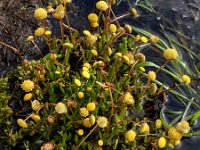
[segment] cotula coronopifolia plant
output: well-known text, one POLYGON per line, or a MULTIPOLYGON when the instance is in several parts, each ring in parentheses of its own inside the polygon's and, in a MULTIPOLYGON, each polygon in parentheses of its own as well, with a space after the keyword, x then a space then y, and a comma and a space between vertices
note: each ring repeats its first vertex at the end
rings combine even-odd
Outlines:
MULTIPOLYGON (((137 148, 135 146, 161 148, 165 148, 168 139, 161 120, 155 118, 149 118, 146 110, 145 102, 156 99, 160 91, 155 81, 158 71, 154 70, 146 70, 144 65, 146 61, 146 56, 139 50, 142 45, 150 43, 153 45, 159 41, 159 37, 152 35, 150 39, 142 35, 133 35, 131 26, 127 24, 122 26, 116 17, 112 9, 116 3, 112 0, 105 1, 101 0, 96 3, 96 7, 97 11, 89 13, 87 18, 90 28, 85 30, 80 33, 71 26, 67 15, 68 5, 72 2, 68 0, 61 0, 55 9, 50 5, 46 8, 39 8, 35 10, 34 17, 41 22, 41 26, 36 29, 33 36, 28 36, 27 41, 33 43, 42 56, 42 50, 38 47, 34 41, 35 38, 44 38, 50 50, 49 54, 37 61, 24 60, 22 66, 18 66, 18 80, 16 83, 16 87, 13 92, 12 100, 18 103, 20 108, 16 110, 14 109, 16 121, 19 127, 16 131, 12 129, 9 134, 10 140, 13 146, 22 140, 29 141, 24 137, 32 137, 30 142, 39 143, 42 150, 57 149, 102 149, 105 147, 116 149, 137 148), (51 36, 51 32, 48 27, 46 20, 51 15, 60 23, 61 39, 51 36), (69 63, 69 59, 72 55, 78 57, 78 62, 73 62, 69 63), (71 67, 72 63, 80 66, 78 71, 71 67)), ((167 49, 164 54, 167 62, 177 58, 179 53, 174 49, 167 49)), ((180 141, 182 134, 177 138, 171 133, 172 128, 168 133, 173 142, 180 141)), ((128 14, 132 17, 137 17, 137 11, 133 7, 128 14)), ((190 78, 186 75, 182 77, 184 83, 189 84, 190 78)), ((178 130, 181 125, 177 125, 173 130, 178 130)), ((164 65, 159 68, 164 68, 164 65)))

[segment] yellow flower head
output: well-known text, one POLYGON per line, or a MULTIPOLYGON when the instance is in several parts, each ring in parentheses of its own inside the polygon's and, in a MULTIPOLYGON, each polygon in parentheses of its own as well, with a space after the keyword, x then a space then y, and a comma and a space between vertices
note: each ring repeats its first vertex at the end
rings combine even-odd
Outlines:
POLYGON ((185 75, 183 75, 182 78, 182 82, 186 84, 190 84, 191 80, 189 76, 185 75))
POLYGON ((176 128, 180 133, 184 134, 189 132, 190 128, 189 123, 187 121, 183 121, 178 123, 177 122, 176 128))
POLYGON ((123 102, 128 105, 131 105, 135 103, 134 97, 130 94, 132 93, 126 92, 123 99, 123 102))
POLYGON ((98 22, 94 22, 90 24, 91 26, 91 27, 95 28, 99 26, 99 23, 98 22))
POLYGON ((139 42, 141 40, 141 36, 140 35, 136 35, 136 37, 134 39, 135 42, 139 42))
POLYGON ((83 98, 84 97, 84 93, 82 92, 78 92, 78 96, 79 98, 83 98))
POLYGON ((44 143, 41 148, 41 150, 54 150, 54 146, 55 147, 53 143, 51 142, 46 142, 48 143, 44 143))
POLYGON ((27 101, 31 99, 33 95, 32 93, 29 93, 25 94, 25 95, 23 99, 25 100, 23 101, 27 101))
POLYGON ((91 65, 87 62, 82 65, 88 69, 92 68, 91 67, 91 65))
POLYGON ((77 132, 78 135, 81 136, 84 134, 84 130, 83 129, 79 129, 77 132))
POLYGON ((101 0, 100 1, 96 3, 96 8, 101 11, 106 11, 108 9, 108 5, 105 1, 101 0))
POLYGON ((67 108, 65 104, 61 102, 60 102, 58 103, 57 103, 55 107, 55 111, 59 114, 67 113, 67 108))
POLYGON ((137 10, 135 8, 131 8, 130 12, 133 17, 139 16, 138 15, 137 10))
POLYGON ((158 141, 158 147, 160 148, 164 148, 166 145, 166 139, 164 137, 160 137, 158 141))
POLYGON ((129 57, 127 55, 123 55, 123 60, 127 63, 131 62, 130 61, 129 57))
POLYGON ((143 67, 139 67, 139 69, 143 72, 145 72, 145 68, 143 67))
POLYGON ((82 71, 86 71, 89 72, 89 69, 88 68, 83 66, 82 69, 82 71))
POLYGON ((91 92, 92 90, 92 88, 91 87, 87 87, 86 90, 87 92, 91 92))
POLYGON ((46 18, 47 16, 47 11, 46 10, 42 8, 37 8, 39 9, 36 9, 34 13, 34 17, 39 20, 42 20, 46 18))
POLYGON ((178 57, 178 53, 177 50, 170 48, 169 48, 165 50, 163 55, 165 59, 170 60, 174 60, 178 57))
POLYGON ((162 128, 162 121, 160 119, 156 119, 155 125, 156 129, 158 129, 162 128))
POLYGON ((88 79, 90 78, 90 75, 88 71, 82 71, 83 78, 84 77, 88 79))
POLYGON ((95 110, 96 106, 95 103, 91 102, 87 104, 87 110, 91 112, 95 110))
POLYGON ((156 78, 156 73, 153 71, 149 71, 147 75, 148 79, 151 80, 155 80, 156 78))
POLYGON ((25 81, 21 84, 21 88, 26 92, 29 92, 33 90, 34 88, 34 82, 30 80, 23 80, 25 81))
POLYGON ((124 27, 124 29, 125 29, 127 33, 131 34, 132 32, 132 27, 130 25, 126 24, 124 27))
POLYGON ((97 125, 101 128, 103 128, 107 127, 108 123, 108 119, 106 117, 100 116, 102 117, 98 117, 97 121, 97 125))
POLYGON ((59 19, 57 20, 62 20, 60 19, 64 18, 65 14, 65 7, 61 4, 57 6, 54 14, 53 13, 54 18, 59 19))
POLYGON ((83 33, 86 37, 87 36, 91 35, 90 31, 86 30, 84 30, 83 33))
POLYGON ((88 16, 88 21, 89 19, 90 23, 94 23, 98 22, 98 16, 94 13, 90 13, 88 16))
POLYGON ((39 101, 38 100, 34 100, 31 104, 31 106, 34 111, 38 111, 41 107, 41 105, 39 101))
POLYGON ((132 130, 127 131, 126 136, 125 134, 126 140, 129 142, 131 142, 135 141, 136 136, 136 132, 131 129, 132 130))
POLYGON ((87 128, 90 128, 92 126, 89 120, 89 118, 85 118, 83 121, 83 126, 87 128))
POLYGON ((38 121, 42 120, 41 119, 39 115, 35 114, 34 114, 30 116, 31 118, 32 119, 37 122, 38 121))
POLYGON ((155 35, 151 35, 150 38, 152 44, 155 44, 159 41, 159 37, 155 35))
POLYGON ((54 61, 57 59, 57 54, 55 53, 50 53, 50 59, 54 61))
POLYGON ((146 123, 142 123, 139 129, 140 131, 140 133, 147 134, 150 132, 150 128, 148 124, 146 123))
POLYGON ((144 36, 143 36, 140 38, 141 42, 146 44, 148 41, 148 39, 144 36))
POLYGON ((89 114, 89 112, 86 107, 82 107, 82 109, 81 107, 79 112, 82 117, 87 117, 89 114))
POLYGON ((86 37, 88 38, 86 40, 89 45, 93 45, 97 40, 97 37, 94 35, 90 35, 86 37))
POLYGON ((170 138, 171 139, 175 141, 181 140, 182 136, 182 134, 175 128, 173 127, 169 129, 168 134, 168 135, 170 138))
POLYGON ((103 140, 98 140, 98 144, 99 146, 103 146, 103 140))
POLYGON ((92 49, 91 52, 94 56, 98 56, 98 53, 96 49, 92 49))
POLYGON ((64 48, 68 48, 72 49, 74 47, 73 44, 69 43, 64 43, 63 46, 64 48))
POLYGON ((139 62, 140 63, 145 62, 146 58, 144 54, 142 53, 136 53, 135 56, 135 60, 139 62))
POLYGON ((116 33, 117 29, 117 28, 115 24, 111 24, 110 23, 109 28, 110 33, 116 33))
POLYGON ((26 40, 28 42, 29 42, 33 41, 34 37, 32 36, 28 36, 26 40))
POLYGON ((25 128, 29 127, 28 126, 28 125, 25 120, 21 119, 17 119, 17 123, 20 127, 25 128))
POLYGON ((158 88, 157 85, 158 84, 152 83, 149 85, 149 91, 151 95, 155 94, 158 88))
POLYGON ((74 79, 74 84, 75 82, 76 86, 79 86, 77 87, 81 86, 81 81, 78 79, 74 79))
POLYGON ((109 46, 107 50, 108 50, 108 55, 110 56, 112 54, 112 50, 109 46))
POLYGON ((122 53, 118 52, 115 54, 115 55, 120 58, 122 57, 122 53))
POLYGON ((45 29, 41 27, 42 28, 37 28, 34 33, 34 34, 36 37, 40 37, 40 36, 44 35, 45 31, 45 29))
POLYGON ((52 33, 49 29, 47 32, 46 30, 44 34, 47 36, 50 36, 52 33))
POLYGON ((89 120, 91 125, 94 125, 96 121, 95 116, 94 115, 90 115, 89 120))

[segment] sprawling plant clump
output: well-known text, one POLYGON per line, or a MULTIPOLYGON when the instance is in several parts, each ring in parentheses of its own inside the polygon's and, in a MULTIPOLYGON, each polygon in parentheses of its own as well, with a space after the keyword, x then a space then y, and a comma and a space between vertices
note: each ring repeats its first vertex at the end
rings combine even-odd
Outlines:
MULTIPOLYGON (((91 12, 86 19, 89 21, 91 28, 85 30, 80 33, 75 29, 70 26, 67 14, 67 7, 71 1, 66 1, 62 0, 55 9, 50 4, 47 9, 39 8, 34 12, 34 17, 41 22, 41 26, 35 30, 34 35, 27 38, 27 42, 31 42, 37 46, 34 40, 37 38, 44 38, 49 47, 50 52, 40 60, 23 60, 22 66, 18 66, 16 75, 18 78, 11 99, 17 106, 13 110, 12 123, 14 127, 6 130, 7 135, 2 139, 7 141, 9 145, 15 146, 23 141, 25 143, 34 143, 40 145, 42 150, 65 149, 99 149, 107 148, 111 149, 146 148, 159 148, 172 147, 179 144, 183 136, 190 132, 190 126, 187 120, 182 120, 173 126, 168 126, 159 115, 160 107, 157 111, 153 108, 155 101, 164 101, 161 95, 170 89, 157 80, 157 75, 159 71, 164 71, 173 77, 177 87, 181 84, 190 84, 190 77, 186 75, 177 77, 175 74, 165 69, 166 64, 179 59, 178 51, 173 48, 166 47, 163 56, 166 61, 161 67, 146 61, 146 57, 140 50, 142 46, 154 46, 157 44, 164 42, 154 35, 148 36, 132 34, 132 27, 128 24, 121 26, 112 9, 115 4, 114 1, 105 1, 101 0, 96 3, 97 13, 91 12), (46 20, 48 16, 52 16, 60 23, 61 39, 52 36, 47 24, 46 20), (153 66, 156 68, 150 69, 145 66, 153 66)), ((137 17, 137 12, 135 8, 131 8, 129 15, 133 17, 137 17)), ((42 51, 37 47, 39 53, 43 56, 42 51)))

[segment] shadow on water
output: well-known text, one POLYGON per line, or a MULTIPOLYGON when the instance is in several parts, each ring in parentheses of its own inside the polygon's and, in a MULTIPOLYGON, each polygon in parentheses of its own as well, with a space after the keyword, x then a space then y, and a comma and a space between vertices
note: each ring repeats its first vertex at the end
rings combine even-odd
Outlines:
MULTIPOLYGON (((163 39, 166 39, 166 33, 188 47, 199 56, 200 56, 199 50, 200 46, 197 42, 200 42, 200 29, 199 31, 200 23, 199 17, 200 1, 198 0, 157 0, 150 0, 154 11, 148 11, 140 7, 139 13, 141 14, 138 18, 134 19, 127 17, 120 20, 121 24, 127 23, 144 29, 152 33, 157 35, 163 39), (165 34, 163 31, 164 28, 165 34)), ((72 27, 76 28, 80 31, 88 27, 87 16, 90 12, 95 12, 95 0, 74 0, 74 5, 71 6, 69 14, 72 27)), ((199 141, 200 143, 200 137, 193 137, 191 138, 185 138, 181 144, 175 149, 179 150, 200 150, 199 141)), ((176 111, 184 112, 186 106, 179 102, 175 96, 170 94, 167 98, 168 99, 165 105, 165 107, 169 108, 176 111)), ((116 16, 121 16, 119 15, 125 14, 129 11, 130 5, 134 6, 135 1, 129 0, 129 4, 127 0, 122 1, 118 0, 117 2, 120 2, 120 5, 114 7, 114 12, 116 12, 116 16)), ((0 54, 0 58, 1 60, 0 65, 6 68, 6 64, 9 69, 7 71, 13 68, 19 62, 16 57, 9 53, 7 56, 6 61, 3 60, 3 56, 4 55, 0 54), (10 61, 11 57, 13 57, 13 61, 10 61)), ((150 49, 144 49, 143 51, 146 55, 148 60, 150 60, 158 64, 162 64, 163 59, 161 53, 157 52, 151 54, 150 49)), ((194 69, 192 63, 196 62, 196 66, 200 68, 200 63, 198 59, 191 59, 188 54, 186 50, 179 47, 183 58, 189 67, 193 71, 194 69)), ((184 91, 187 96, 191 97, 195 97, 195 100, 199 98, 199 83, 197 80, 193 85, 194 89, 196 89, 196 95, 192 95, 186 90, 184 91)), ((172 79, 164 73, 160 73, 158 80, 162 81, 171 86, 173 84, 171 81, 172 79)), ((55 29, 59 26, 56 22, 52 22, 49 18, 50 29, 55 29)), ((34 48, 31 46, 26 44, 19 48, 25 52, 27 52, 23 50, 28 48, 29 52, 34 48)), ((166 120, 172 121, 176 117, 166 113, 165 116, 166 120)), ((37 41, 42 50, 46 49, 46 45, 41 41, 37 41)), ((33 55, 26 55, 25 57, 29 59, 36 58, 40 57, 35 54, 33 55)), ((190 114, 194 113, 198 109, 191 107, 189 112, 190 114)), ((198 120, 192 129, 196 130, 199 129, 198 120)), ((60 30, 52 30, 55 31, 54 35, 59 36, 60 30)), ((26 4, 34 10, 35 6, 26 4)), ((32 31, 36 28, 37 24, 33 26, 32 31)), ((31 33, 29 27, 27 35, 31 33)), ((4 73, 6 72, 0 69, 0 73, 4 73)), ((24 38, 21 38, 21 42, 25 40, 24 38)))

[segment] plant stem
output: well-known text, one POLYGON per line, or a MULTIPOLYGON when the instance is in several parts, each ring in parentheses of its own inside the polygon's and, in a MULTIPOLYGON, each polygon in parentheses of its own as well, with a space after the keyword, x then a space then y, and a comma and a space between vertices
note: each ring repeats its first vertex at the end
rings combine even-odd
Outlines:
POLYGON ((31 41, 38 51, 43 58, 43 55, 40 49, 34 41, 31 41))

